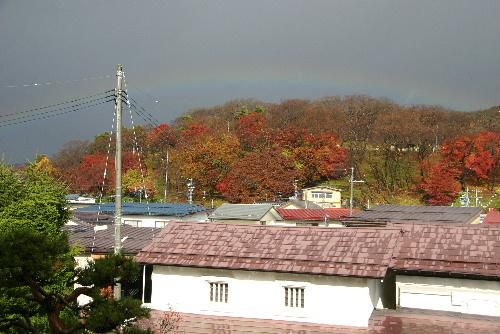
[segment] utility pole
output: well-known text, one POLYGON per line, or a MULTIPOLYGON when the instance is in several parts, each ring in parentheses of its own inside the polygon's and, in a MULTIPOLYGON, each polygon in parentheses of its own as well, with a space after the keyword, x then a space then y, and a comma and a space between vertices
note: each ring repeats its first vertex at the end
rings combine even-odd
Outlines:
POLYGON ((165 175, 165 182, 164 199, 164 203, 168 202, 167 201, 167 192, 168 180, 168 176, 169 158, 169 153, 167 148, 166 160, 165 175))
POLYGON ((351 167, 350 187, 350 199, 349 201, 350 205, 349 216, 352 216, 353 204, 353 195, 354 183, 363 183, 366 181, 362 180, 354 180, 354 167, 351 167))
POLYGON ((298 180, 296 179, 295 178, 293 182, 294 190, 294 199, 297 200, 298 200, 298 180))
POLYGON ((189 178, 187 183, 188 193, 188 200, 189 204, 192 204, 193 202, 193 194, 195 187, 192 178, 189 178))
MULTIPOLYGON (((122 65, 117 65, 117 77, 116 100, 116 141, 115 164, 115 219, 114 224, 115 234, 114 253, 119 254, 122 248, 121 241, 121 227, 122 205, 122 184, 121 180, 122 150, 121 144, 122 116, 122 92, 123 74, 124 74, 122 65)), ((121 298, 121 283, 116 283, 113 290, 114 298, 118 300, 121 298)))
POLYGON ((121 227, 122 205, 122 184, 121 180, 122 150, 121 134, 122 126, 122 92, 123 74, 124 74, 122 65, 118 65, 117 68, 116 109, 116 141, 115 164, 115 217, 114 224, 115 234, 114 253, 116 254, 120 253, 122 245, 121 244, 121 227))

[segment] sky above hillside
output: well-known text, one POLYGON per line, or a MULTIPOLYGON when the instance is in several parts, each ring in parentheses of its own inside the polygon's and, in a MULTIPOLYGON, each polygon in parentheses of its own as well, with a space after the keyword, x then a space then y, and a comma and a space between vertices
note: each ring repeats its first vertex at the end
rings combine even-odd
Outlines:
MULTIPOLYGON (((2 0, 0 6, 0 116, 23 111, 97 93, 115 88, 115 64, 124 63, 129 93, 142 106, 161 121, 166 122, 193 108, 211 106, 238 98, 256 98, 268 102, 277 102, 289 98, 314 98, 336 95, 365 94, 389 98, 401 104, 437 104, 460 110, 477 110, 499 104, 500 80, 500 19, 500 1, 423 0, 417 1, 393 0, 329 0, 177 1, 34 1, 2 0)), ((33 158, 36 153, 52 154, 70 139, 90 139, 97 134, 111 129, 113 104, 43 120, 0 127, 0 153, 8 162, 24 162, 33 158)))

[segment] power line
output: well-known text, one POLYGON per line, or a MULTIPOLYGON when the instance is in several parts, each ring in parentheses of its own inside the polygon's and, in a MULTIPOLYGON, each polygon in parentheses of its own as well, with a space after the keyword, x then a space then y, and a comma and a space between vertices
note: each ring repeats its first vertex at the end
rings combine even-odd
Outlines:
POLYGON ((114 99, 110 99, 112 100, 108 100, 90 105, 82 106, 83 107, 73 109, 58 113, 45 115, 41 117, 38 117, 25 120, 16 122, 5 121, 2 123, 0 123, 0 127, 4 127, 26 123, 33 121, 46 119, 70 113, 75 112, 93 107, 114 101, 114 99))
POLYGON ((9 119, 1 121, 0 120, 0 124, 5 123, 9 123, 15 121, 17 121, 23 119, 28 119, 32 118, 36 116, 51 114, 58 111, 77 107, 86 105, 95 102, 106 99, 108 99, 114 95, 109 95, 103 97, 94 99, 87 101, 63 107, 50 110, 37 113, 29 115, 24 115, 9 119))
POLYGON ((0 88, 24 88, 39 87, 55 85, 62 85, 73 84, 81 82, 85 82, 104 79, 108 79, 112 77, 111 75, 101 75, 97 76, 85 77, 81 78, 72 80, 58 81, 47 81, 35 82, 27 84, 6 84, 0 86, 0 88))
POLYGON ((7 117, 15 115, 27 113, 40 110, 51 108, 66 104, 77 102, 79 101, 88 99, 113 92, 115 90, 109 90, 102 92, 87 96, 64 101, 59 103, 41 107, 34 107, 30 109, 14 113, 7 114, 3 115, 0 115, 0 118, 7 117))

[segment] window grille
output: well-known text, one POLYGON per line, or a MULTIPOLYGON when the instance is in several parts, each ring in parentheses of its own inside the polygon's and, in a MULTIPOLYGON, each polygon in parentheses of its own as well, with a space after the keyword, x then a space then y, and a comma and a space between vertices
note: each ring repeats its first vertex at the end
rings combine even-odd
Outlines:
POLYGON ((285 291, 285 306, 287 307, 300 308, 304 308, 305 296, 305 290, 304 288, 292 287, 284 287, 285 291))
POLYGON ((228 303, 228 283, 218 282, 211 282, 209 283, 210 287, 210 300, 211 302, 224 303, 228 303))

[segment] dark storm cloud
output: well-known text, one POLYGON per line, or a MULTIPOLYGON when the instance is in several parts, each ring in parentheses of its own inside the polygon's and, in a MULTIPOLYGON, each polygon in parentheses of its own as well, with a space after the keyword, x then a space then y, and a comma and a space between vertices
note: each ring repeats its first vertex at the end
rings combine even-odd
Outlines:
MULTIPOLYGON (((83 96, 113 88, 116 63, 124 63, 130 93, 161 121, 167 121, 192 108, 220 103, 233 98, 253 97, 273 102, 292 97, 313 98, 328 95, 340 95, 361 93, 388 97, 400 103, 430 103, 463 110, 474 110, 498 104, 500 69, 499 65, 500 4, 497 0, 469 1, 450 0, 444 1, 336 1, 332 0, 318 1, 121 1, 0 1, 0 115, 58 102, 74 97, 83 96), (22 85, 34 83, 42 85, 27 87, 22 85)), ((67 140, 88 138, 111 128, 112 108, 95 109, 19 126, 0 127, 0 153, 5 153, 11 161, 23 161, 37 153, 53 153, 67 140)))

